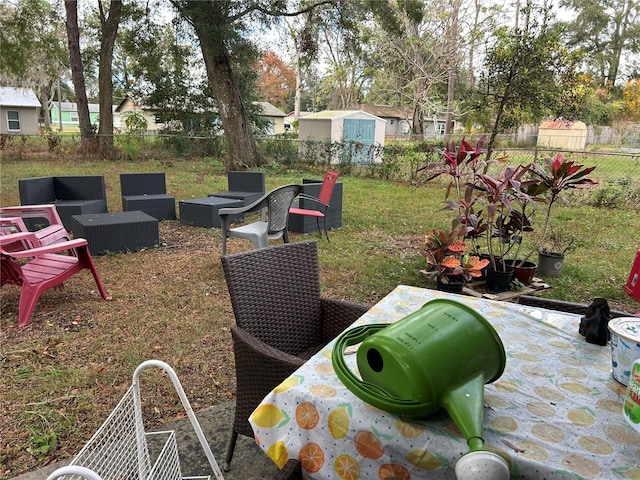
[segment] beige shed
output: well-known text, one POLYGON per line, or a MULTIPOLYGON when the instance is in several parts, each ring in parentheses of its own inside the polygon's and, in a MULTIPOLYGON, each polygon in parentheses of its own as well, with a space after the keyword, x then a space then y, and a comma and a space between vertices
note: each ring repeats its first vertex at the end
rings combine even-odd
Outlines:
MULTIPOLYGON (((346 148, 342 155, 350 155, 349 160, 355 163, 370 163, 376 161, 381 161, 380 154, 382 149, 377 147, 384 147, 386 120, 360 110, 328 110, 307 115, 299 119, 299 132, 300 148, 304 149, 304 142, 308 140, 328 140, 332 142, 345 144, 350 148, 346 148)), ((341 159, 333 159, 334 162, 341 159)))
POLYGON ((547 148, 555 148, 565 150, 582 150, 586 147, 587 135, 587 128, 586 124, 580 121, 555 120, 553 121, 545 121, 540 124, 538 133, 537 146, 547 148))

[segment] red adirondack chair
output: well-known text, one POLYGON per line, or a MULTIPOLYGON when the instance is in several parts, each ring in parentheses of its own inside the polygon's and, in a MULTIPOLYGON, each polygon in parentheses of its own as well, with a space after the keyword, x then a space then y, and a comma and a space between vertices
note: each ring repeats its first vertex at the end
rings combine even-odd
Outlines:
POLYGON ((326 214, 327 210, 330 206, 331 199, 336 181, 340 173, 329 171, 325 174, 318 198, 300 193, 299 198, 303 198, 305 202, 309 201, 318 205, 318 210, 294 207, 290 208, 288 213, 315 217, 317 222, 318 230, 320 230, 320 218, 322 218, 325 235, 328 242, 329 240, 326 223, 326 214))
POLYGON ((62 222, 54 204, 43 204, 41 205, 28 205, 0 207, 0 225, 6 233, 6 227, 11 226, 16 230, 24 232, 29 231, 24 222, 25 219, 43 219, 47 221, 48 225, 42 227, 34 232, 38 239, 40 244, 44 246, 61 241, 69 240, 69 236, 62 222))
POLYGON ((22 328, 29 324, 32 313, 39 298, 45 291, 55 287, 62 288, 64 281, 84 269, 90 269, 103 300, 109 299, 102 282, 96 269, 85 239, 76 239, 69 241, 17 251, 6 251, 3 245, 14 245, 18 242, 25 242, 32 245, 38 245, 38 240, 34 232, 24 232, 0 236, 0 286, 7 284, 19 286, 21 290, 19 305, 19 315, 18 328, 22 328))

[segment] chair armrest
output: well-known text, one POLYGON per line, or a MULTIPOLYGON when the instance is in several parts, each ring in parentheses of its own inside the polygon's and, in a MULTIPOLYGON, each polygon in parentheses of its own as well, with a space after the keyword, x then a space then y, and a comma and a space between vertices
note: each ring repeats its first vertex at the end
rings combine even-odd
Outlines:
MULTIPOLYGON (((14 258, 25 258, 34 257, 48 253, 56 253, 62 251, 71 250, 85 246, 88 244, 86 239, 79 238, 73 240, 51 244, 46 246, 38 247, 15 252, 10 252, 10 256, 14 258)), ((0 237, 1 238, 7 238, 5 237, 0 237)))
POLYGON ((231 215, 242 213, 248 213, 259 210, 265 207, 267 205, 262 205, 267 202, 267 198, 268 197, 264 196, 247 206, 239 207, 230 207, 219 209, 218 213, 221 217, 231 215))
POLYGON ((321 201, 316 197, 307 194, 301 193, 298 196, 299 199, 303 199, 307 201, 310 201, 323 206, 324 206, 326 210, 330 205, 325 203, 321 201))
POLYGON ((250 357, 253 363, 269 368, 269 370, 276 369, 281 369, 281 378, 285 378, 299 368, 305 361, 304 359, 288 354, 267 344, 240 327, 234 326, 231 328, 234 341, 234 351, 239 347, 252 351, 250 357))
POLYGON ((45 218, 49 221, 50 225, 58 224, 62 224, 61 220, 54 204, 43 204, 39 205, 26 205, 16 206, 0 207, 0 215, 4 216, 4 214, 15 215, 25 218, 36 218, 40 217, 45 218))
POLYGON ((19 232, 6 235, 0 235, 0 246, 3 246, 15 243, 16 242, 28 242, 35 245, 40 245, 40 242, 35 233, 31 232, 19 232))
POLYGON ((364 305, 346 301, 325 297, 321 297, 321 304, 323 327, 323 341, 328 342, 335 338, 354 322, 367 312, 371 307, 364 305))

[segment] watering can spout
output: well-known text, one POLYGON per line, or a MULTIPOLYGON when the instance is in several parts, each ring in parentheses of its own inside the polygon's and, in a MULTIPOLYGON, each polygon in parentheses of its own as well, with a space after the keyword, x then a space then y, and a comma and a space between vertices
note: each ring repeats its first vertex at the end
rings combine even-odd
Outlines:
POLYGON ((463 435, 471 451, 479 450, 483 448, 484 442, 482 436, 483 427, 484 389, 485 380, 481 371, 464 383, 458 386, 453 387, 444 392, 441 403, 463 435))
POLYGON ((484 403, 483 398, 485 381, 481 372, 459 386, 451 388, 443 394, 442 405, 458 427, 466 440, 470 451, 466 454, 456 463, 455 470, 457 480, 475 480, 481 478, 490 478, 494 480, 507 480, 510 475, 509 468, 505 460, 496 453, 484 450, 484 441, 482 437, 484 403))

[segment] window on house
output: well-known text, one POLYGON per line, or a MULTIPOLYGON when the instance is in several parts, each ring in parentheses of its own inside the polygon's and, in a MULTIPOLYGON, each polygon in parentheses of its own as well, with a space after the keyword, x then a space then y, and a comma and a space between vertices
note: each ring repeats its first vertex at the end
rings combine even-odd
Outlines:
POLYGON ((79 123, 79 116, 77 112, 70 112, 70 121, 75 123, 79 123))
POLYGON ((446 125, 445 122, 442 122, 438 121, 437 123, 436 130, 437 128, 436 134, 439 136, 441 136, 445 134, 445 129, 446 125))
POLYGON ((8 131, 21 131, 20 116, 20 111, 15 111, 7 110, 7 125, 8 131))

